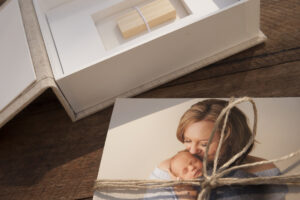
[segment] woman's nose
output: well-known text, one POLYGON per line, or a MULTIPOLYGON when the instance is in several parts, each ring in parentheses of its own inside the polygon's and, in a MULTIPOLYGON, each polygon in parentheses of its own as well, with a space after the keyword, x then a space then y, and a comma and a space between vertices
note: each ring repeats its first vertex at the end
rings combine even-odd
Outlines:
POLYGON ((192 144, 190 149, 190 153, 193 154, 197 154, 198 152, 197 146, 194 144, 192 144))

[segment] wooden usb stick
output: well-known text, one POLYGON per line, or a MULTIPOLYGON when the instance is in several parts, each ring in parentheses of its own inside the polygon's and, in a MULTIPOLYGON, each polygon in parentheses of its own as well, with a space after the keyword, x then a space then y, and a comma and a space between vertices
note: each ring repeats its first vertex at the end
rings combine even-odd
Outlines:
POLYGON ((128 38, 132 36, 136 35, 148 29, 146 23, 148 23, 149 28, 156 26, 165 22, 176 18, 176 11, 175 9, 169 0, 155 0, 153 1, 129 12, 120 18, 117 23, 118 23, 119 28, 124 38, 128 38))

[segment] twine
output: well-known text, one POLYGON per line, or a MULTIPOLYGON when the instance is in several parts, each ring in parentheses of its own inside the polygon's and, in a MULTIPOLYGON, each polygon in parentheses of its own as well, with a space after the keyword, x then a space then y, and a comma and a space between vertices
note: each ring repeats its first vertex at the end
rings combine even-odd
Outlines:
POLYGON ((203 160, 203 175, 200 179, 180 180, 170 180, 166 181, 160 180, 110 180, 104 179, 95 181, 94 190, 100 190, 106 188, 112 188, 121 190, 128 189, 154 189, 166 187, 171 187, 187 185, 194 186, 200 186, 202 189, 198 195, 197 200, 208 200, 212 189, 222 186, 237 185, 259 185, 263 184, 282 185, 282 184, 289 185, 300 185, 300 174, 265 177, 243 178, 221 178, 224 176, 233 171, 238 169, 262 165, 270 163, 274 163, 292 158, 300 154, 300 150, 276 159, 245 164, 229 167, 233 163, 248 150, 253 143, 256 134, 257 124, 257 110, 254 101, 248 97, 244 97, 236 100, 231 99, 228 105, 221 112, 216 121, 208 142, 206 151, 203 160), (234 106, 246 101, 250 102, 253 108, 254 114, 253 132, 246 146, 238 153, 225 163, 217 170, 218 160, 222 143, 223 141, 225 129, 230 111, 234 106), (207 158, 210 145, 220 123, 224 116, 225 114, 224 123, 222 127, 220 140, 217 149, 214 160, 213 170, 211 175, 207 175, 207 158))
POLYGON ((144 23, 146 26, 148 32, 151 32, 150 26, 149 26, 148 22, 145 17, 141 11, 139 7, 136 6, 134 7, 138 13, 141 17, 144 22, 144 23))

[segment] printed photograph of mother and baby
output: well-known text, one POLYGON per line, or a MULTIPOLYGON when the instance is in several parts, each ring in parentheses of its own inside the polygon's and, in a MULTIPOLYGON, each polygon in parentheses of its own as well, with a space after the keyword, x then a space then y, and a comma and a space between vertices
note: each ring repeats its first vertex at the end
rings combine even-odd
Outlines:
MULTIPOLYGON (((189 180, 193 179, 200 180, 204 178, 204 158, 206 153, 206 174, 211 175, 214 170, 214 161, 217 156, 217 161, 216 172, 247 145, 252 136, 255 115, 251 103, 246 102, 233 106, 228 114, 227 119, 222 118, 216 127, 216 122, 221 112, 233 99, 223 98, 171 99, 146 99, 122 98, 117 100, 114 106, 98 173, 98 179, 125 180, 189 180), (215 134, 211 138, 212 130, 215 129, 215 134), (210 136, 212 141, 207 149, 210 136), (220 141, 222 145, 218 148, 220 141)), ((300 150, 300 98, 252 98, 257 108, 257 128, 254 143, 239 157, 230 163, 230 167, 262 161, 273 160, 300 150)), ((218 187, 211 190, 208 199, 215 200, 246 200, 254 199, 295 200, 300 198, 300 186, 274 185, 235 185, 218 187)), ((94 200, 107 199, 140 199, 149 200, 160 199, 177 200, 196 199, 203 190, 200 186, 183 185, 171 187, 162 187, 154 189, 124 190, 120 192, 109 188, 94 193, 94 200)), ((267 177, 296 174, 300 174, 300 155, 286 160, 234 170, 224 176, 231 178, 244 178, 267 177)))

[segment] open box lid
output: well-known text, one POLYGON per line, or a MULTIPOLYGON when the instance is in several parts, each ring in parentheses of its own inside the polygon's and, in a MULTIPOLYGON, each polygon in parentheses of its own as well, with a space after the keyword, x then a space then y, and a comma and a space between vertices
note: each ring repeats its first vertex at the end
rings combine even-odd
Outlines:
POLYGON ((0 92, 1 96, 0 101, 0 127, 1 127, 49 87, 51 87, 73 120, 74 118, 74 114, 58 88, 55 82, 48 59, 33 6, 31 1, 7 0, 0 8, 0 64, 0 92))

